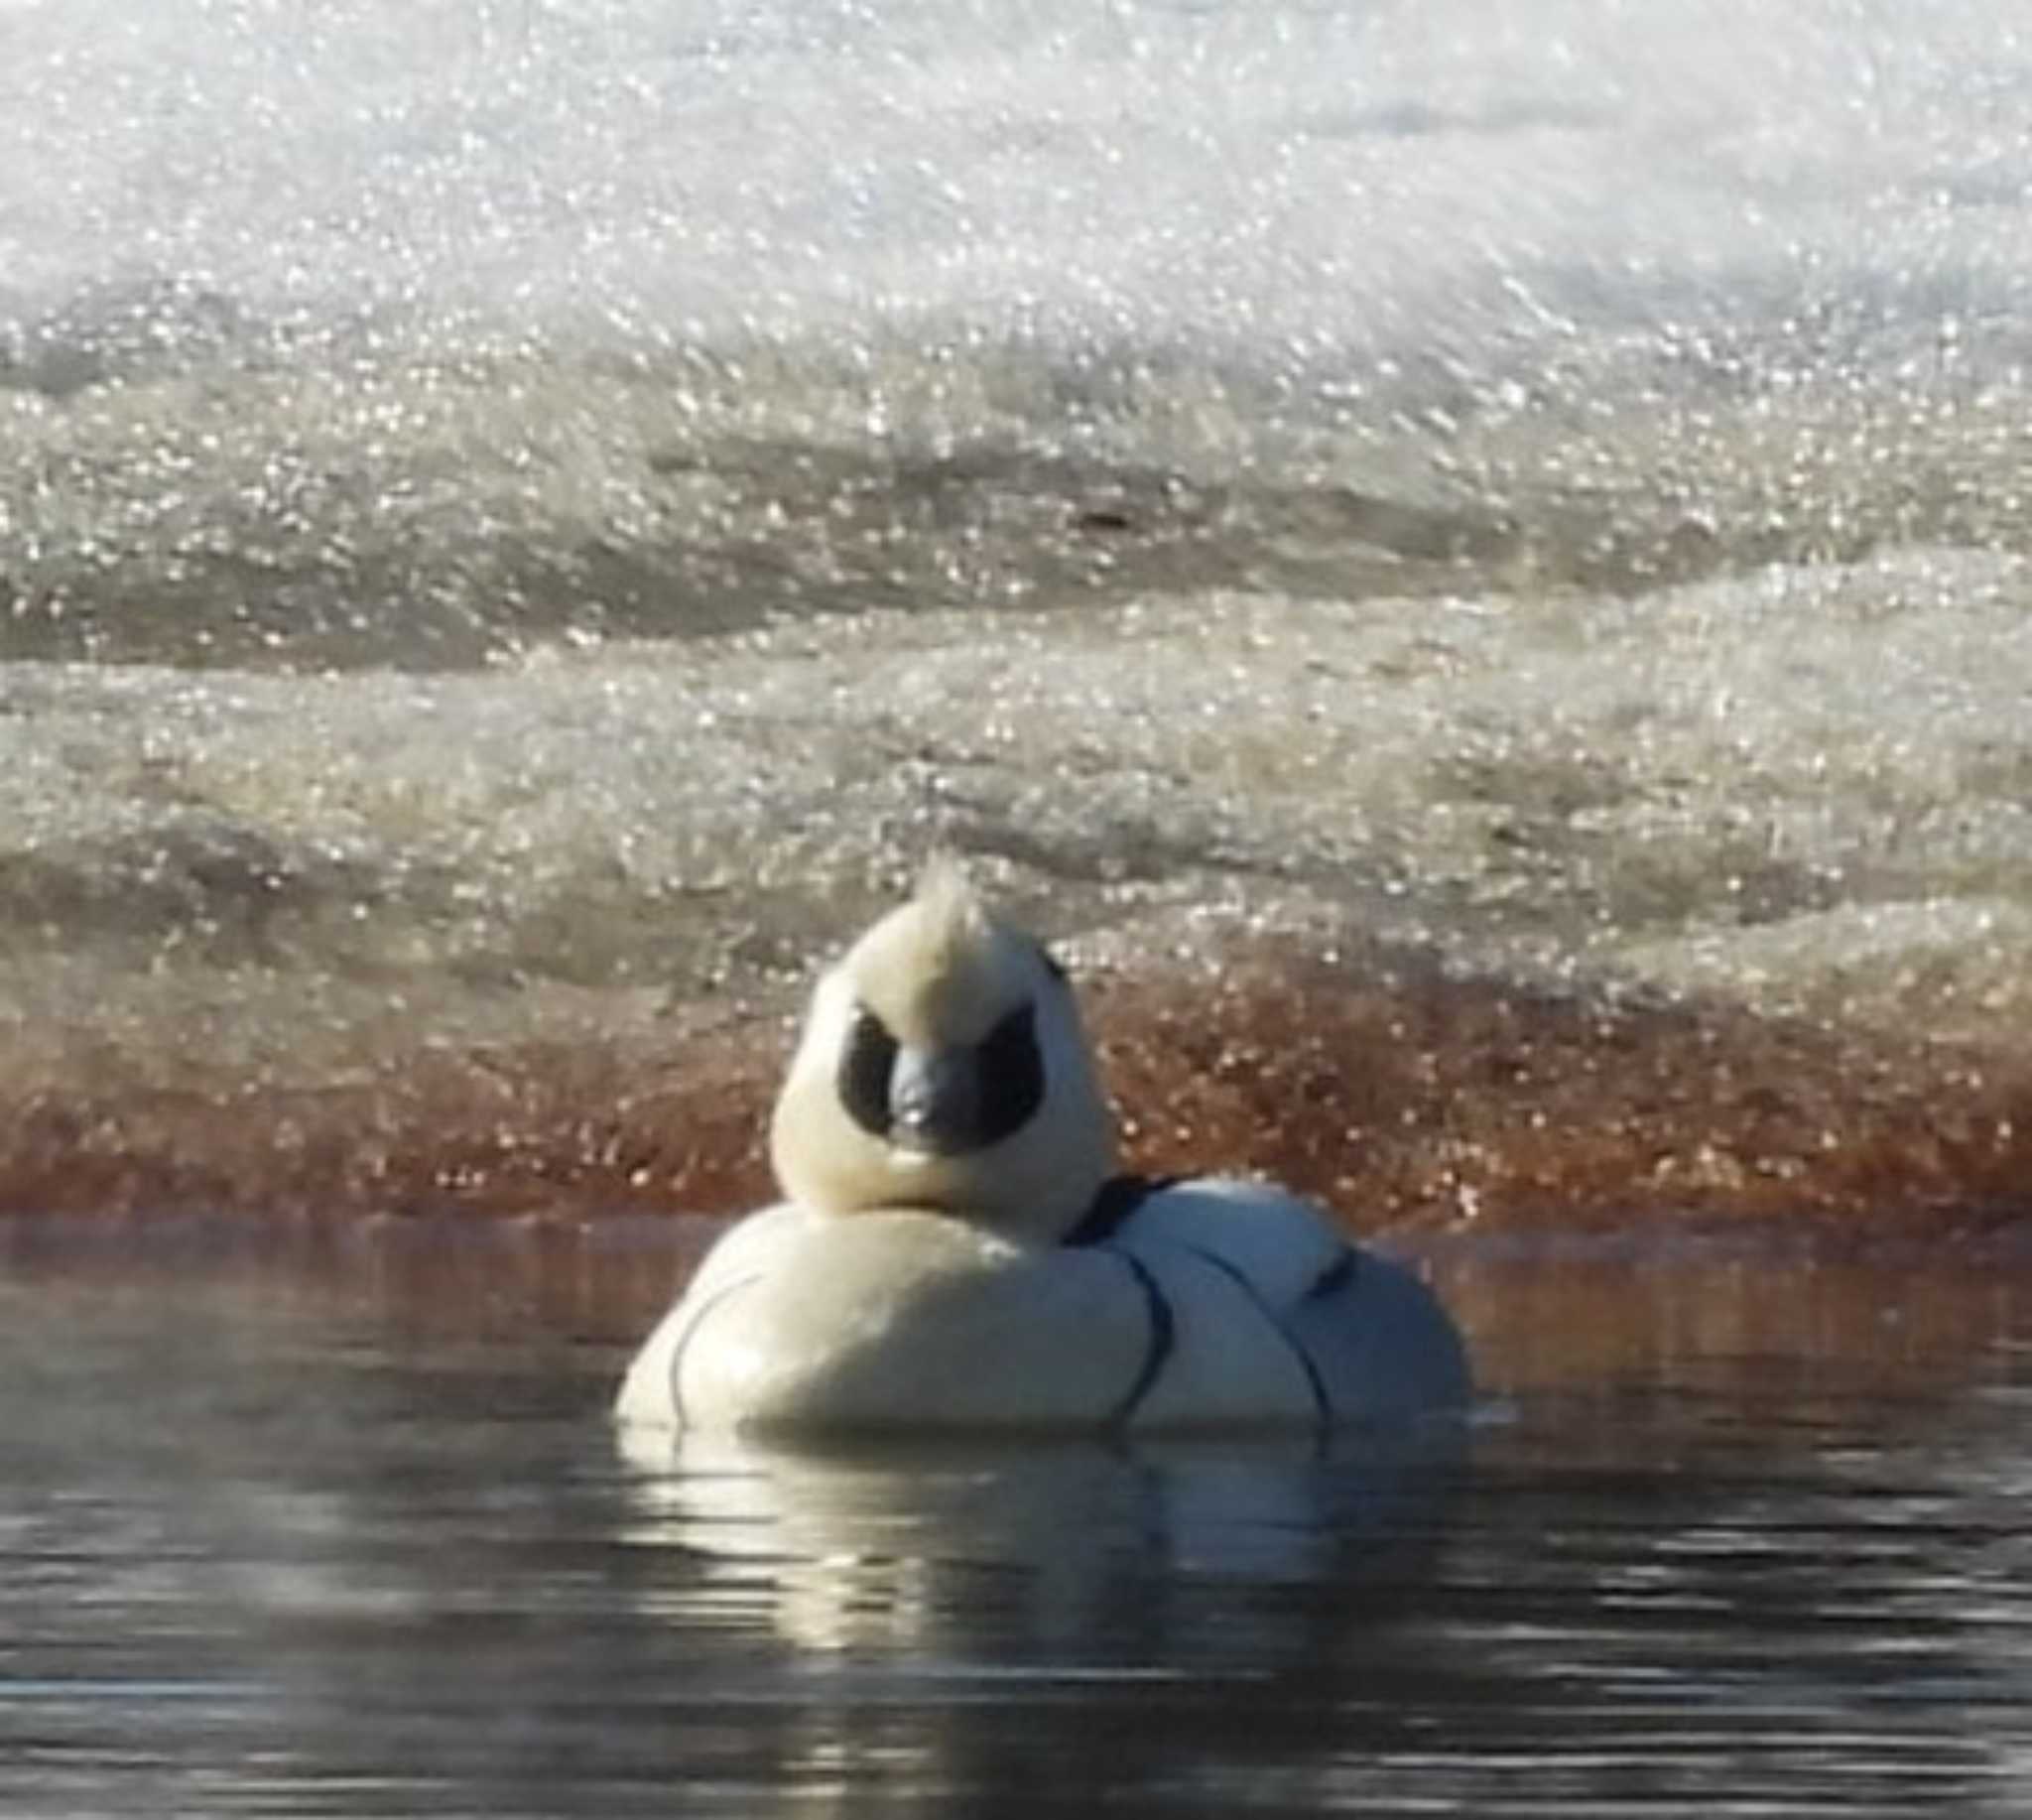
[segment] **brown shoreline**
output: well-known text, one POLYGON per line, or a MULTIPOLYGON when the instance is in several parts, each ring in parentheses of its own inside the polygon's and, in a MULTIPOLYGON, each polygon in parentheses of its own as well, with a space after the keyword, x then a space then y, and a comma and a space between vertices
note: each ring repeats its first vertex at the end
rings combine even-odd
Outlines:
MULTIPOLYGON (((1229 937, 1187 966, 1119 965, 1083 982, 1133 1166, 1159 1171, 1261 1171, 1323 1200, 1359 1231, 1561 1230, 1774 1222, 1837 1241, 1996 1233, 2032 1224, 2032 1056, 1768 1016, 1725 1002, 1558 991, 1445 970, 1429 955, 1399 951, 1336 956, 1290 937, 1229 937)), ((220 1065, 98 1042, 68 1051, 20 1033, 0 1056, 0 1214, 140 1215, 185 1212, 346 1219, 439 1213, 582 1219, 620 1213, 731 1213, 769 1195, 759 1136, 787 1042, 784 1018, 774 1011, 657 1047, 635 1036, 384 1051, 325 1085, 277 1087, 220 1065)))

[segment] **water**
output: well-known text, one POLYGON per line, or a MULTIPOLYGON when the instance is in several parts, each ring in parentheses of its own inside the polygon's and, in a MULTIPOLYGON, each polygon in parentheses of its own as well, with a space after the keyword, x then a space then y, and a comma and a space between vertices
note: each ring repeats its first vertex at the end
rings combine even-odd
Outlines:
POLYGON ((377 1812, 1080 1804, 1093 1774, 1126 1806, 1503 1812, 2013 1810, 2027 1751, 2011 1499, 2022 1484, 2023 1236, 2032 1140, 2032 649, 2027 610, 2032 38, 1986 0, 1451 0, 1414 4, 504 0, 454 7, 368 0, 0 0, 0 1275, 12 1365, 0 1413, 0 1792, 22 1811, 377 1812), (1095 1458, 644 1467, 596 1419, 613 1370, 708 1229, 766 1192, 755 1135, 808 972, 941 845, 1060 944, 1088 996, 1137 1163, 1266 1169, 1433 1264, 1490 1385, 1466 1463, 1095 1458))
POLYGON ((2023 1426, 2032 1309, 2020 1275, 1820 1263, 1738 1250, 1664 1265, 1578 1245, 1521 1259, 1469 1246, 1434 1260, 1480 1336, 1489 1391, 1468 1429, 1405 1445, 1353 1437, 1324 1455, 1288 1446, 1120 1451, 1011 1446, 791 1456, 617 1441, 601 1417, 619 1360, 616 1281, 669 1259, 653 1229, 605 1227, 538 1273, 452 1226, 262 1255, 220 1229, 22 1257, 5 1300, 9 1412, 0 1495, 0 1801, 19 1813, 562 1814, 928 1811, 1657 1813, 2010 1813, 2022 1802, 2032 1707, 2019 1641, 2027 1621, 2023 1426))

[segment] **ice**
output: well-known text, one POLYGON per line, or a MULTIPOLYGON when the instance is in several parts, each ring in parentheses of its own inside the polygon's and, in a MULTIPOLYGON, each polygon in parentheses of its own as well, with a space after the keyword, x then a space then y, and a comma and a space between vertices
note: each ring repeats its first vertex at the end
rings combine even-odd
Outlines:
MULTIPOLYGON (((82 1078, 173 1078, 194 1046, 225 1085, 372 1083, 418 1057, 555 1043, 583 1093, 654 1067, 672 1031, 773 1030, 809 968, 944 845, 1096 969, 1218 969, 1230 939, 1574 1005, 1675 1002, 1785 1059, 1791 1020, 1855 1041, 2022 1048, 2028 898, 2027 600, 2032 39, 1987 3, 1469 0, 1360 6, 775 1, 531 0, 454 9, 352 0, 309 18, 225 0, 0 9, 0 1000, 24 1105, 68 1107, 82 1078)), ((1452 1129, 1412 1174, 1459 1205, 1494 1206, 1487 1132, 1452 1129)), ((1616 1162, 1720 1178, 1734 1138, 1700 1128, 1616 1162)), ((1430 1045, 1429 1083, 1502 1021, 1480 1003, 1430 1045)), ((612 1151, 613 1131, 579 1117, 570 1154, 612 1151)), ((1360 1033, 1419 1020, 1392 1000, 1360 1033)))
MULTIPOLYGON (((1219 894, 1227 884, 1330 904, 1366 924, 1488 954, 1580 956, 1589 967, 1678 977, 1683 947, 1714 982, 1739 948, 1743 989, 1813 998, 1820 972, 1813 929, 1831 930, 1828 967, 1844 968, 1858 918, 1948 899, 2032 909, 2027 575, 2018 559, 1915 549, 1851 568, 1776 569, 1641 598, 1326 601, 1236 594, 1163 598, 1069 619, 897 612, 686 644, 617 644, 464 676, 293 678, 15 667, 0 695, 12 789, 0 815, 19 926, 77 943, 117 935, 146 946, 176 927, 254 954, 267 942, 331 967, 480 967, 578 982, 653 981, 685 996, 761 966, 796 969, 803 946, 851 926, 942 841, 977 854, 1067 924, 1219 894)), ((1984 924, 1959 996, 2014 1007, 2022 918, 1984 924)))

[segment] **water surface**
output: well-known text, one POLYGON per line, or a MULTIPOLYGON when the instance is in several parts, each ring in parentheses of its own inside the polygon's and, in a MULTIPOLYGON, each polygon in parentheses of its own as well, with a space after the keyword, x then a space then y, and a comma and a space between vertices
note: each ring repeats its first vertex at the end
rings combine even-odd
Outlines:
POLYGON ((1475 1331, 1488 1388, 1466 1431, 1304 1447, 967 1447, 784 1454, 618 1438, 604 1421, 625 1316, 604 1289, 570 1295, 466 1255, 444 1234, 326 1273, 180 1260, 45 1274, 6 1290, 7 1420, 0 1427, 0 1794, 14 1811, 309 1815, 1128 1811, 1815 1814, 2012 1811, 2023 1796, 2032 1697, 2019 1639, 2032 1617, 2021 1522, 2032 1300, 1988 1270, 1822 1264, 1740 1248, 1670 1266, 1576 1245, 1439 1257, 1440 1276, 1475 1331), (1633 1315, 1546 1320, 1558 1304, 1633 1315))

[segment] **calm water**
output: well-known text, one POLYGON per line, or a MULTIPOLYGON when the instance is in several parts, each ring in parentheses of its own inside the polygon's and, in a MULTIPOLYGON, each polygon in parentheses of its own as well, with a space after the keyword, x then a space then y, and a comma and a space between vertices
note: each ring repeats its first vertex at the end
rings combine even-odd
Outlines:
POLYGON ((436 1242, 309 1277, 300 1267, 30 1270, 5 1292, 6 1412, 0 1449, 0 1801, 22 1814, 518 1814, 1130 1811, 1538 1814, 2019 1812, 2032 1767, 2024 1419, 2032 1388, 2029 1298, 1978 1271, 1787 1263, 1738 1248, 1676 1265, 1600 1256, 1452 1254, 1440 1270, 1471 1316, 1492 1387, 1465 1436, 1304 1450, 997 1449, 804 1457, 618 1446, 601 1413, 618 1362, 611 1296, 547 1307, 495 1255, 488 1295, 436 1242), (1645 1307, 1648 1348, 1603 1321, 1549 1351, 1540 1322, 1561 1300, 1645 1307))

